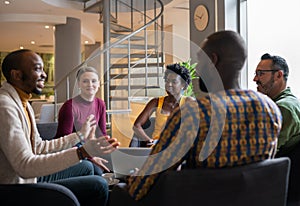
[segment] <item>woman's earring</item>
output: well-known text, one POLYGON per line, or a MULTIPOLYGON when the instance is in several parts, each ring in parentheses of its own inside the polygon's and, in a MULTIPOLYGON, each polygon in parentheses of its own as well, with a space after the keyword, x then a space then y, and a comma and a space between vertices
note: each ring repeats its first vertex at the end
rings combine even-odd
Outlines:
POLYGON ((180 93, 182 96, 184 93, 184 89, 182 87, 180 93))

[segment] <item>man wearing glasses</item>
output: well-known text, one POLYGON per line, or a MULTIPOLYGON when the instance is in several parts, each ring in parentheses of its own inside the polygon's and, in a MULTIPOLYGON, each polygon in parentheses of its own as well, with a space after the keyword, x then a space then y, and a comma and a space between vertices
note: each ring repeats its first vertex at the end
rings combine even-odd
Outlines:
POLYGON ((254 81, 256 82, 258 91, 269 96, 279 107, 283 118, 283 122, 278 141, 277 149, 278 149, 276 156, 284 156, 294 149, 294 148, 300 141, 300 102, 296 96, 291 93, 290 87, 287 87, 287 81, 289 73, 289 69, 285 59, 279 56, 273 56, 267 53, 261 56, 261 60, 257 66, 255 73, 254 81))

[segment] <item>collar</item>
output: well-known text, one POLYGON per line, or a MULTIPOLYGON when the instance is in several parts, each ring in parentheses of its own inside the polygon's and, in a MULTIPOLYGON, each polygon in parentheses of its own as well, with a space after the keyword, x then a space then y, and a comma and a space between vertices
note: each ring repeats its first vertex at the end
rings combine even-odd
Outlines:
POLYGON ((276 101, 280 99, 284 96, 287 96, 292 95, 290 87, 288 87, 286 88, 280 92, 277 96, 272 99, 272 100, 276 102, 276 101))
POLYGON ((32 96, 33 95, 29 94, 26 93, 22 90, 14 86, 14 87, 16 90, 21 100, 23 107, 27 107, 26 106, 29 100, 32 96))

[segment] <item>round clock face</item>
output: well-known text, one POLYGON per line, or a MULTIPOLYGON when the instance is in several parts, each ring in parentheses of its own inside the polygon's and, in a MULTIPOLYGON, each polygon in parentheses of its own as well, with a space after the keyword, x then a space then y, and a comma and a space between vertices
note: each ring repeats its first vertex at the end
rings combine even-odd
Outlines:
POLYGON ((201 31, 205 30, 208 24, 209 18, 209 16, 207 8, 203 5, 198 5, 200 6, 197 6, 194 12, 194 24, 196 28, 200 31, 201 31))

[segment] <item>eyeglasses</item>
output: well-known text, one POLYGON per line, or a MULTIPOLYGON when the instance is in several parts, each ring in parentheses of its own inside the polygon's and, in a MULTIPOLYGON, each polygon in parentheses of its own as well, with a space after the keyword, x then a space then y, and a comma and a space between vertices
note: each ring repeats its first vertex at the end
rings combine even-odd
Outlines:
POLYGON ((256 70, 254 74, 254 76, 262 76, 265 72, 269 72, 280 71, 277 69, 273 69, 271 70, 256 70))

